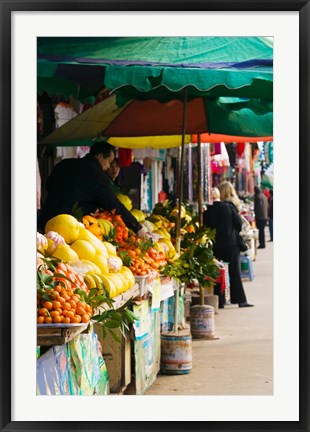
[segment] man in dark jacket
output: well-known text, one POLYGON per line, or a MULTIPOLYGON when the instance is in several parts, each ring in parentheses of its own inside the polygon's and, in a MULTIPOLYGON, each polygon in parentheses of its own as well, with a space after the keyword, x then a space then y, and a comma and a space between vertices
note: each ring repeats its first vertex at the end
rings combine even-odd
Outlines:
POLYGON ((47 181, 47 189, 48 195, 39 217, 38 224, 38 229, 43 231, 47 221, 58 214, 72 214, 74 206, 81 207, 83 215, 93 213, 98 209, 102 209, 110 211, 116 208, 116 214, 121 215, 123 220, 127 227, 142 237, 146 231, 142 226, 135 218, 116 197, 109 180, 105 173, 114 159, 115 155, 114 147, 106 142, 97 142, 90 148, 90 153, 80 159, 65 159, 56 165, 47 181))
POLYGON ((254 208, 256 225, 259 231, 259 244, 258 249, 265 248, 265 227, 267 222, 268 216, 268 202, 266 196, 262 193, 260 188, 256 185, 254 188, 255 197, 254 198, 254 208))

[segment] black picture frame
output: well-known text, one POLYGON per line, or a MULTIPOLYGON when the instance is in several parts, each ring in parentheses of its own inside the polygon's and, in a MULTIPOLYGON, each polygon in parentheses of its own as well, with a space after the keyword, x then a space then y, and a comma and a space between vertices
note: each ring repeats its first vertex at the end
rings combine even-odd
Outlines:
MULTIPOLYGON (((309 298, 308 290, 309 282, 309 232, 308 228, 309 206, 309 120, 309 50, 310 12, 309 1, 295 0, 235 0, 169 1, 101 1, 47 1, 43 0, 25 1, 12 1, 0 0, 1 26, 1 109, 0 124, 1 136, 0 151, 1 175, 0 186, 1 190, 0 211, 1 216, 0 237, 0 273, 1 281, 0 296, 1 318, 0 346, 1 352, 1 386, 0 390, 1 410, 1 431, 40 431, 85 430, 89 431, 130 430, 190 430, 229 431, 233 430, 264 431, 275 430, 310 431, 309 424, 309 298), (177 11, 299 11, 300 37, 299 48, 300 86, 299 95, 300 99, 299 142, 300 157, 299 162, 300 203, 299 212, 300 217, 299 258, 300 301, 299 306, 300 345, 299 380, 300 397, 299 408, 299 421, 293 422, 280 421, 276 422, 259 421, 247 422, 172 422, 154 421, 146 422, 93 422, 33 422, 11 421, 11 332, 9 324, 11 320, 11 298, 10 294, 11 276, 11 140, 11 13, 17 11, 45 11, 177 11)), ((291 196, 288 200, 288 206, 290 201, 295 199, 291 196)))

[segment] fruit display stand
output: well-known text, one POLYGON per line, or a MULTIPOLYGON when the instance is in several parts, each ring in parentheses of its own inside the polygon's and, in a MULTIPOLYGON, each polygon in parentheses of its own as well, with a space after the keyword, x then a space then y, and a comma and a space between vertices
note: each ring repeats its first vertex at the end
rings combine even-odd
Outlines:
MULTIPOLYGON (((128 300, 132 296, 134 298, 132 310, 138 319, 133 326, 132 331, 127 333, 126 338, 122 337, 120 343, 115 341, 108 333, 106 336, 99 325, 95 325, 95 331, 102 346, 103 357, 106 363, 109 377, 110 392, 118 394, 142 394, 152 385, 155 380, 159 370, 160 354, 160 278, 148 283, 146 277, 143 281, 143 297, 141 294, 141 284, 137 284, 130 290, 124 294, 124 302, 128 300)), ((121 333, 117 330, 114 331, 120 337, 121 333)), ((116 304, 118 300, 116 296, 114 299, 116 304)), ((117 307, 122 306, 119 303, 117 307)))
POLYGON ((140 318, 138 327, 135 323, 134 325, 133 360, 134 379, 131 386, 127 394, 132 394, 140 395, 145 393, 155 381, 160 368, 160 310, 158 307, 154 308, 152 306, 152 298, 150 298, 134 304, 133 309, 134 313, 140 318))
MULTIPOLYGON (((106 352, 102 353, 103 345, 100 336, 99 325, 90 323, 76 324, 37 324, 37 342, 38 350, 41 354, 37 360, 37 394, 42 395, 46 394, 61 395, 82 395, 109 394, 109 376, 110 370, 115 371, 115 365, 111 370, 111 358, 106 352)), ((139 287, 136 283, 131 289, 114 298, 114 307, 119 308, 131 298, 139 295, 139 287)), ((126 366, 127 383, 130 383, 130 349, 129 354, 122 364, 126 366)), ((117 346, 118 350, 123 350, 122 346, 114 341, 117 346)), ((115 380, 112 372, 111 377, 112 386, 115 380)), ((116 356, 113 356, 112 363, 116 362, 116 356)), ((107 336, 106 343, 110 340, 107 336)), ((129 347, 127 342, 125 346, 129 347)))
MULTIPOLYGON (((131 353, 132 349, 131 344, 131 337, 129 332, 126 334, 126 338, 122 337, 121 332, 117 329, 114 330, 115 334, 122 339, 120 343, 114 340, 110 333, 104 334, 102 327, 98 324, 94 324, 94 330, 102 347, 102 354, 105 361, 108 373, 109 379, 110 392, 118 394, 124 392, 131 381, 131 353)), ((139 285, 135 284, 134 286, 124 293, 115 297, 113 305, 115 309, 119 308, 131 298, 134 298, 138 296, 140 292, 139 285)), ((100 310, 104 309, 104 304, 98 309, 100 310)))
MULTIPOLYGON (((141 284, 135 285, 135 291, 136 295, 133 303, 132 310, 138 319, 134 324, 130 335, 128 332, 126 339, 122 337, 122 342, 118 343, 108 334, 104 337, 101 329, 99 325, 95 325, 95 331, 102 346, 103 357, 107 367, 109 378, 110 392, 118 394, 132 394, 139 395, 144 394, 147 390, 155 381, 160 367, 160 342, 162 307, 163 303, 173 296, 175 284, 168 278, 157 278, 150 282, 145 277, 143 280, 143 296, 141 290, 141 284)), ((116 330, 116 334, 120 337, 120 332, 116 330)))
MULTIPOLYGON (((81 333, 85 332, 88 326, 88 323, 72 324, 66 324, 62 323, 58 324, 53 323, 49 324, 37 324, 37 346, 44 346, 61 345, 66 343, 70 341, 75 337, 81 333)), ((134 286, 125 292, 115 297, 113 305, 115 309, 119 308, 131 298, 136 297, 139 293, 139 285, 135 284, 134 286)), ((104 309, 104 305, 99 308, 98 312, 103 309, 104 309)))
POLYGON ((150 282, 146 282, 144 289, 147 293, 140 301, 136 301, 133 307, 133 311, 140 319, 134 323, 133 344, 133 362, 132 364, 133 378, 125 393, 140 395, 145 393, 155 381, 160 368, 161 342, 161 335, 164 305, 174 298, 174 292, 177 285, 173 279, 165 277, 160 277, 150 282))
MULTIPOLYGON (((97 336, 93 330, 93 325, 91 324, 86 332, 85 326, 80 326, 81 333, 77 334, 73 331, 65 336, 66 343, 60 344, 61 340, 58 334, 55 337, 55 343, 47 348, 47 338, 43 339, 46 345, 37 348, 37 395, 104 395, 109 394, 109 381, 106 366, 102 356, 97 336)), ((78 328, 73 324, 75 330, 78 328)))

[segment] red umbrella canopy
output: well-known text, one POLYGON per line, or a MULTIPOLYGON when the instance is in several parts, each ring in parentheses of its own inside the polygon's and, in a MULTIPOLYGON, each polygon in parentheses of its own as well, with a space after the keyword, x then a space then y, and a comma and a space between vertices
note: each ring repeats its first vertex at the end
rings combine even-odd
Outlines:
MULTIPOLYGON (((101 136, 113 138, 144 137, 176 136, 182 134, 183 116, 183 102, 178 99, 172 99, 166 102, 162 102, 152 99, 142 99, 128 100, 117 95, 113 95, 93 106, 58 129, 43 139, 40 143, 60 146, 91 145, 95 139, 101 136)), ((272 137, 272 113, 257 101, 255 105, 253 101, 228 102, 224 100, 207 101, 199 97, 188 100, 187 109, 185 134, 206 133, 250 137, 272 137)), ((182 144, 180 139, 178 144, 172 146, 182 144)))
MULTIPOLYGON (((165 103, 161 103, 156 100, 141 101, 135 100, 126 107, 121 116, 117 117, 103 132, 105 136, 134 136, 138 135, 142 136, 153 135, 175 135, 182 132, 183 102, 175 99, 165 103), (140 132, 137 134, 137 129, 140 132)), ((186 133, 202 132, 209 130, 205 113, 204 103, 202 98, 197 98, 188 102, 187 107, 187 114, 186 133)))

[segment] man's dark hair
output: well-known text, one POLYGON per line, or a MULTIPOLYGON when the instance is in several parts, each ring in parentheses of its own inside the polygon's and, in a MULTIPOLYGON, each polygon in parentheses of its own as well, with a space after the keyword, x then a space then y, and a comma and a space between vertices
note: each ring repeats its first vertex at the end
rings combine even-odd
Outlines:
POLYGON ((92 155, 94 155, 103 154, 104 158, 108 158, 112 152, 113 152, 115 156, 115 147, 105 141, 98 141, 92 145, 89 153, 92 155))

